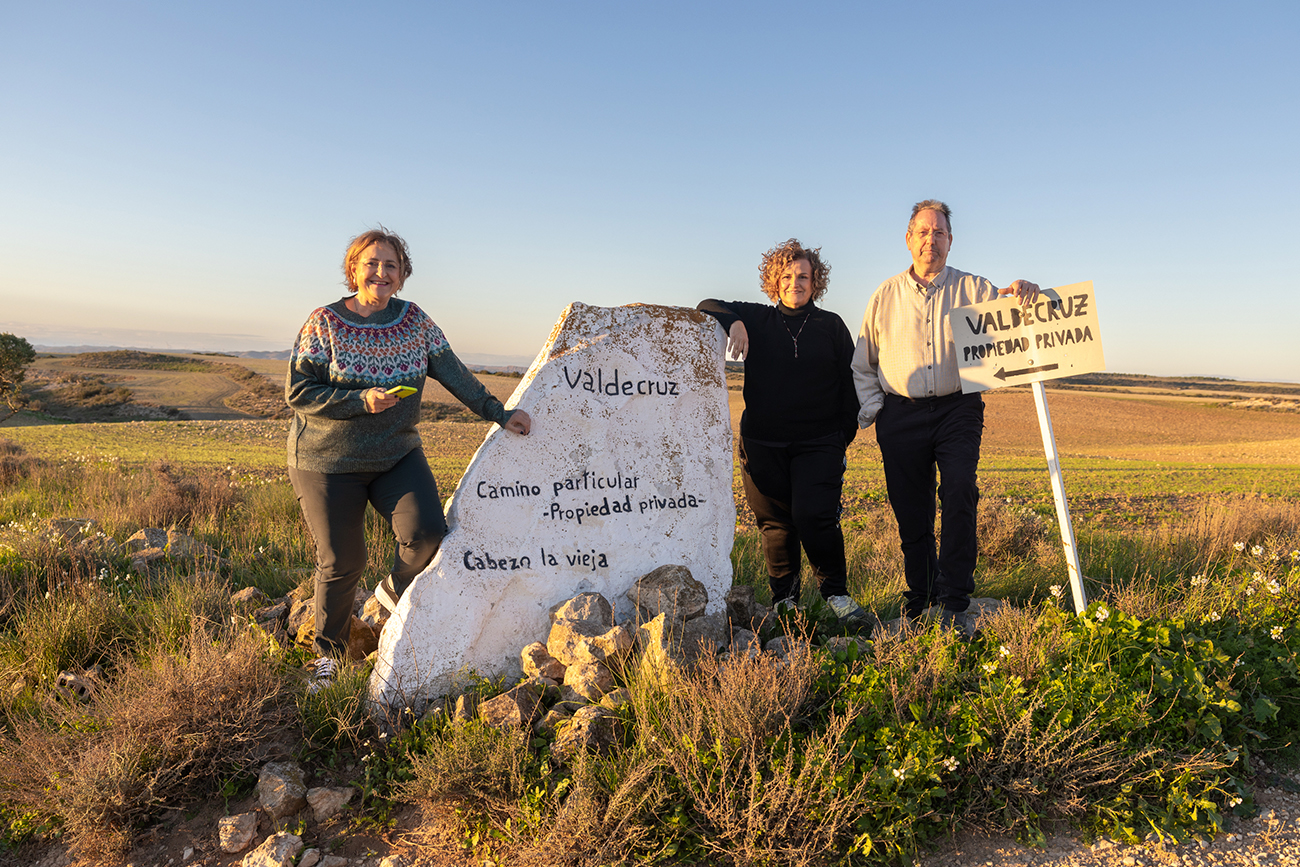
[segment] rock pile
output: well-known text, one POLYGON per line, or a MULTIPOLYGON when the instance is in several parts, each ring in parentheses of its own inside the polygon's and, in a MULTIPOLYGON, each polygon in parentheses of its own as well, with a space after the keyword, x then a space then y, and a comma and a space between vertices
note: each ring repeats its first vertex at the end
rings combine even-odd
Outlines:
MULTIPOLYGON (((295 643, 310 648, 314 641, 314 597, 310 586, 300 586, 285 596, 273 600, 257 587, 247 587, 230 596, 237 621, 249 619, 283 645, 295 643)), ((381 631, 389 616, 372 592, 359 587, 357 593, 348 648, 348 658, 354 661, 363 660, 377 649, 381 631)))
MULTIPOLYGON (((727 593, 725 611, 707 615, 708 592, 684 565, 664 565, 638 578, 628 596, 636 601, 635 617, 616 622, 612 603, 599 593, 581 593, 551 610, 551 627, 546 637, 521 648, 520 660, 525 679, 512 689, 474 707, 464 696, 457 700, 451 714, 460 721, 477 717, 487 724, 504 730, 529 728, 538 733, 557 733, 551 755, 562 763, 583 750, 606 753, 620 738, 618 708, 629 699, 626 689, 616 688, 616 673, 635 665, 642 676, 660 677, 679 666, 688 665, 703 654, 729 653, 752 656, 763 650, 758 633, 772 611, 754 601, 753 587, 736 585, 727 593)), ((781 653, 785 645, 775 638, 770 649, 781 653)))

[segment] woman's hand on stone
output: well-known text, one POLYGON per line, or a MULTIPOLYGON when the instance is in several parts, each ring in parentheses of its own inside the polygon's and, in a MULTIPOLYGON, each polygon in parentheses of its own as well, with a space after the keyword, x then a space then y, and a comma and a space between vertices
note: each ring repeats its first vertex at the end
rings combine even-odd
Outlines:
POLYGON ((531 428, 531 418, 527 413, 521 410, 515 410, 503 427, 513 433, 520 435, 529 435, 531 428))

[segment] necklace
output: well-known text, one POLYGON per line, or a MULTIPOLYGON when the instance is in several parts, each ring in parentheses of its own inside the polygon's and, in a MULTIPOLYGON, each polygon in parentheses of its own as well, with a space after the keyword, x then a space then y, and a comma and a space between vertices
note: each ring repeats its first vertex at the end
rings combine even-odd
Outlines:
POLYGON ((798 338, 801 334, 808 321, 811 317, 809 312, 804 319, 796 333, 791 333, 786 323, 784 314, 780 314, 782 325, 790 336, 794 345, 794 357, 798 359, 798 338))

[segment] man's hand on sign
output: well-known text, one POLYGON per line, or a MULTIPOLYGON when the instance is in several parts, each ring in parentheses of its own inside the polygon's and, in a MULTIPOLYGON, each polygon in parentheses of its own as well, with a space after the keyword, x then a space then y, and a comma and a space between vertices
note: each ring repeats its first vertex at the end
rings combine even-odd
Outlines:
POLYGON ((747 330, 743 322, 738 319, 732 325, 729 330, 727 351, 729 356, 734 359, 744 359, 747 354, 749 341, 747 330))
POLYGON ((1016 280, 1006 288, 998 290, 1000 295, 1015 294, 1022 307, 1026 310, 1036 300, 1040 292, 1040 288, 1037 284, 1023 280, 1016 280))

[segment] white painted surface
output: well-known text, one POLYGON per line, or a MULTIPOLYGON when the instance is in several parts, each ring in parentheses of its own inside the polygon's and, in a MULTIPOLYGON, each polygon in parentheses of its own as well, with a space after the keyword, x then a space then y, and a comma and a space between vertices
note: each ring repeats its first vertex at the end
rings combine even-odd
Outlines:
POLYGON ((691 309, 644 305, 604 308, 573 303, 567 309, 507 405, 525 410, 533 419, 532 435, 523 438, 494 427, 469 465, 448 506, 449 533, 432 565, 413 581, 383 633, 370 689, 371 699, 395 707, 448 693, 467 669, 490 675, 518 675, 520 648, 547 635, 551 607, 579 593, 594 590, 612 600, 618 620, 635 615, 626 593, 636 578, 662 564, 685 563, 709 591, 708 612, 721 611, 732 579, 730 557, 736 521, 732 491, 732 439, 723 366, 724 333, 713 319, 691 309))

